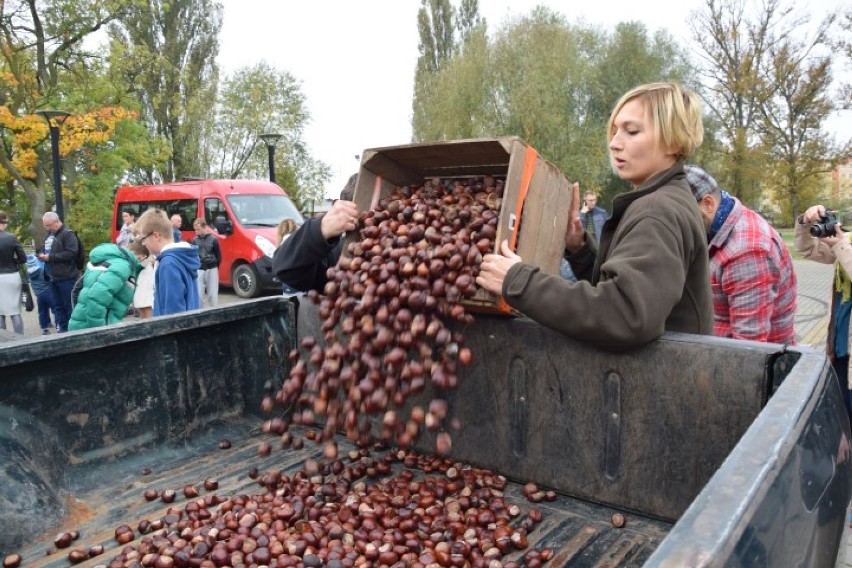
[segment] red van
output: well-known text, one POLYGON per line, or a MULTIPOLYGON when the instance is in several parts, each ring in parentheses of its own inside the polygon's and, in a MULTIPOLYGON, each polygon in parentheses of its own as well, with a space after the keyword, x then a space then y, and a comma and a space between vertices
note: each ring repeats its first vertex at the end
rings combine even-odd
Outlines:
POLYGON ((210 227, 216 228, 222 255, 222 262, 219 268, 220 285, 232 287, 238 296, 246 298, 254 297, 266 290, 281 291, 281 285, 272 273, 272 257, 277 246, 275 233, 277 225, 285 218, 292 218, 300 225, 304 220, 294 204, 279 186, 269 181, 239 180, 194 180, 160 185, 124 186, 116 190, 112 227, 112 241, 116 239, 123 223, 121 213, 125 210, 132 210, 138 215, 151 206, 165 210, 170 217, 177 213, 182 219, 181 232, 184 240, 189 241, 196 235, 191 222, 202 216, 210 227))

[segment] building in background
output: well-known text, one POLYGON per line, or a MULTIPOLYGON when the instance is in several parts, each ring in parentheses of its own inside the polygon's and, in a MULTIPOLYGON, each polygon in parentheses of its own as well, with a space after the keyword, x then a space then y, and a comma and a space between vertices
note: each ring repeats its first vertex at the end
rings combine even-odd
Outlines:
POLYGON ((830 174, 830 195, 832 203, 844 203, 842 204, 852 203, 852 159, 846 163, 838 165, 830 174))

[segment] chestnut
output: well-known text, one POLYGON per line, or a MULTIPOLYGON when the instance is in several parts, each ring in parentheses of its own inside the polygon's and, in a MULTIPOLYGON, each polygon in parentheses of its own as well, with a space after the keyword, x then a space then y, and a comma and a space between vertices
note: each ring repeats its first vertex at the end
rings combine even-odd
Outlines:
POLYGON ((623 528, 626 524, 626 519, 624 515, 620 513, 613 513, 610 518, 611 523, 614 527, 619 528, 623 528))
POLYGON ((219 441, 218 445, 219 449, 223 449, 223 450, 231 448, 231 442, 227 439, 223 439, 219 441))
POLYGON ((18 568, 22 562, 22 558, 20 554, 11 554, 4 557, 3 568, 18 568))
POLYGON ((58 549, 66 548, 70 545, 73 539, 71 534, 68 532, 64 532, 57 535, 54 540, 54 544, 58 549))
POLYGON ((172 489, 164 490, 160 496, 161 501, 164 503, 171 503, 175 501, 176 495, 176 491, 172 489))
POLYGON ((149 489, 144 492, 144 497, 146 501, 152 501, 156 500, 159 496, 159 494, 157 490, 153 489, 149 489))
POLYGON ((218 481, 217 481, 213 479, 206 479, 204 482, 204 486, 205 490, 210 491, 214 491, 218 489, 219 485, 218 481))
POLYGON ((69 552, 68 557, 69 561, 73 564, 79 563, 89 558, 88 552, 76 549, 69 552))

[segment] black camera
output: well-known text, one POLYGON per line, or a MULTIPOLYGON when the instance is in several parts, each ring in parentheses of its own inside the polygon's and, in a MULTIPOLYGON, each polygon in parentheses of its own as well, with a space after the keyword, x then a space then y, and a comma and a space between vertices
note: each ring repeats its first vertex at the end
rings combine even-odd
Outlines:
POLYGON ((838 222, 838 221, 834 214, 827 211, 825 215, 820 217, 819 223, 814 223, 810 228, 810 234, 815 237, 820 238, 836 235, 835 228, 838 222))

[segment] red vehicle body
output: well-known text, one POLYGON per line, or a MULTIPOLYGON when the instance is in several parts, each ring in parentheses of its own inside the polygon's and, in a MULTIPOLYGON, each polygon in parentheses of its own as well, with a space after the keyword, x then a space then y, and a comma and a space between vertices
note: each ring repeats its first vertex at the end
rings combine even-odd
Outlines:
POLYGON ((282 189, 272 182, 249 180, 194 180, 160 185, 124 186, 116 190, 112 227, 112 238, 114 243, 123 223, 121 213, 128 209, 138 215, 150 207, 159 207, 169 215, 179 214, 182 220, 181 231, 183 240, 190 241, 195 235, 192 224, 195 219, 203 217, 210 227, 215 228, 222 255, 222 261, 219 268, 219 280, 221 285, 232 287, 237 295, 244 297, 255 297, 265 290, 281 290, 281 285, 272 273, 272 257, 278 245, 276 241, 276 228, 282 219, 291 218, 301 225, 303 219, 297 208, 282 189))

